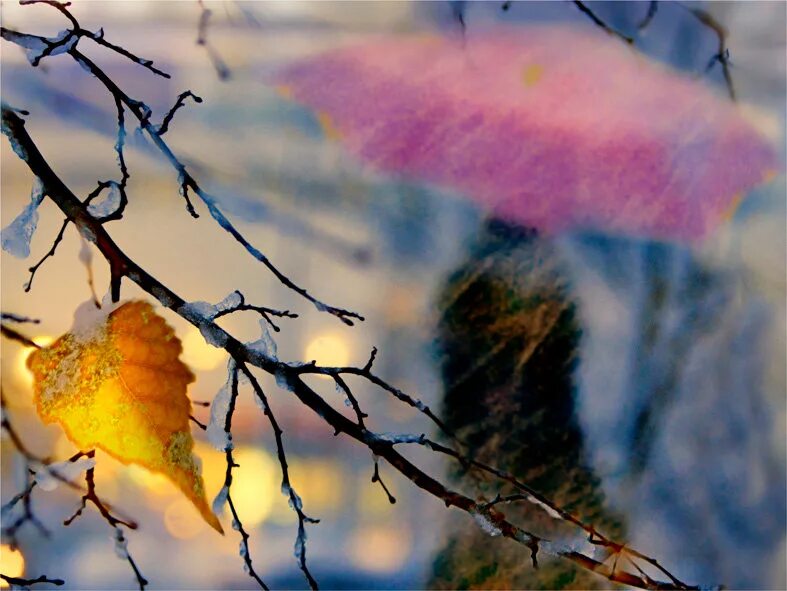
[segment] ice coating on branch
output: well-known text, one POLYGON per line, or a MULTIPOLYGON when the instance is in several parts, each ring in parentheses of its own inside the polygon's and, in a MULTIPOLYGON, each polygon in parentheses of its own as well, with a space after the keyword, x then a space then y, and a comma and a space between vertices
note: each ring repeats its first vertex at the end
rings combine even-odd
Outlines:
POLYGON ((92 202, 88 207, 88 211, 94 218, 102 218, 110 215, 116 211, 119 208, 121 200, 121 192, 117 183, 111 182, 104 198, 100 202, 93 204, 92 202))
POLYGON ((237 290, 232 292, 219 302, 215 306, 216 313, 234 309, 241 305, 243 301, 242 294, 237 290))
POLYGON ((81 473, 90 469, 94 468, 96 462, 95 458, 86 458, 82 457, 74 461, 65 461, 51 464, 40 468, 36 470, 35 480, 39 488, 45 491, 51 491, 56 489, 63 480, 72 481, 78 477, 81 473))
POLYGON ((128 543, 124 535, 122 530, 118 527, 116 527, 114 536, 115 542, 114 549, 117 557, 123 560, 127 560, 129 557, 127 545, 128 543))
POLYGON ((200 324, 199 329, 201 334, 207 343, 217 348, 223 348, 226 340, 226 337, 219 327, 211 324, 200 324))
POLYGON ((177 311, 177 312, 197 326, 201 334, 207 343, 217 348, 224 348, 226 340, 226 336, 221 328, 211 323, 217 312, 216 306, 203 301, 184 303, 177 311))
POLYGON ((30 253, 30 241, 37 226, 39 217, 38 208, 45 196, 43 182, 36 176, 31 190, 30 201, 19 215, 7 226, 1 232, 2 249, 17 258, 26 258, 30 253))
POLYGON ((226 341, 226 336, 219 326, 210 323, 219 313, 236 308, 242 303, 242 295, 237 291, 233 291, 221 301, 214 305, 204 301, 197 301, 184 304, 179 310, 182 315, 196 324, 199 328, 200 332, 207 343, 217 348, 223 348, 226 341))
POLYGON ((246 344, 249 348, 275 360, 277 357, 277 345, 271 334, 267 321, 264 319, 260 319, 261 334, 261 338, 256 341, 246 344))
POLYGON ((492 537, 496 537, 502 534, 502 531, 496 526, 492 522, 487 516, 481 513, 477 512, 472 512, 472 516, 483 531, 492 537))
POLYGON ((65 53, 71 50, 77 42, 79 38, 75 34, 68 38, 72 31, 67 29, 58 33, 55 37, 47 38, 40 38, 36 36, 17 34, 13 32, 9 35, 11 41, 19 46, 23 47, 26 56, 31 65, 36 66, 45 54, 53 56, 65 53), (57 45, 56 47, 52 48, 53 45, 57 45))
POLYGON ((347 407, 352 407, 352 401, 342 385, 338 380, 335 384, 335 389, 337 393, 341 395, 343 398, 344 405, 347 407))
POLYGON ((93 257, 91 252, 89 244, 80 234, 81 242, 80 250, 78 254, 78 258, 80 262, 87 266, 92 264, 93 257))
POLYGON ((286 483, 282 483, 281 492, 284 496, 288 498, 288 505, 293 509, 297 511, 302 511, 302 501, 300 497, 294 490, 291 486, 286 483))
POLYGON ((210 409, 210 419, 206 430, 206 434, 209 441, 218 451, 227 451, 233 449, 232 438, 231 434, 225 430, 227 416, 230 410, 230 405, 232 394, 232 384, 234 369, 234 364, 230 361, 228 372, 228 379, 213 399, 210 409))
POLYGON ((407 443, 416 443, 420 444, 425 442, 426 437, 424 433, 419 435, 413 434, 387 433, 381 433, 377 435, 377 439, 383 441, 394 444, 407 443))
POLYGON ((275 381, 278 387, 284 390, 291 390, 290 383, 289 385, 288 377, 286 373, 282 371, 277 371, 275 374, 275 381))
POLYGON ((194 302, 187 303, 180 309, 186 314, 191 314, 196 315, 197 318, 212 319, 218 311, 214 305, 204 301, 196 301, 194 302))
POLYGON ((545 503, 544 503, 533 496, 528 494, 526 498, 528 502, 529 502, 537 506, 543 510, 551 517, 554 519, 560 520, 564 519, 562 515, 557 511, 545 503))
POLYGON ((294 554, 295 558, 299 560, 303 560, 304 555, 305 551, 305 546, 307 535, 305 529, 299 531, 299 533, 294 544, 294 554))
MULTIPOLYGON (((226 504, 229 492, 228 486, 224 485, 217 494, 213 501, 212 506, 212 510, 214 514, 218 516, 222 514, 225 503, 226 504)), ((234 527, 235 521, 233 521, 233 529, 234 527)))

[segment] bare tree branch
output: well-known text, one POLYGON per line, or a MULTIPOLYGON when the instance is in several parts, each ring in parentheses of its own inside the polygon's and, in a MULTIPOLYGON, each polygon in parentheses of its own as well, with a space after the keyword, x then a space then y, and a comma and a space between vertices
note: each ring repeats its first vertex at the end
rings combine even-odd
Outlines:
MULTIPOLYGON (((304 366, 291 366, 243 344, 209 319, 198 313, 180 297, 130 259, 113 241, 102 224, 92 217, 80 201, 53 171, 25 129, 24 121, 10 109, 2 108, 3 132, 9 139, 15 151, 41 180, 49 197, 77 226, 84 237, 95 244, 109 264, 112 276, 129 278, 166 307, 172 310, 210 336, 212 344, 225 349, 241 369, 247 364, 257 367, 275 377, 278 385, 289 390, 305 405, 311 409, 338 433, 344 433, 367 447, 375 455, 383 458, 418 487, 441 499, 447 507, 454 506, 470 514, 489 531, 513 540, 528 547, 535 565, 539 550, 567 559, 612 581, 646 589, 658 589, 677 586, 684 589, 697 589, 687 584, 662 583, 647 576, 626 571, 609 572, 603 564, 587 555, 546 541, 508 521, 503 513, 450 489, 420 469, 395 450, 396 441, 364 429, 337 411, 303 381, 302 376, 311 373, 354 373, 370 380, 370 370, 341 368, 320 368, 312 364, 304 366)), ((119 279, 113 296, 116 301, 120 296, 119 279)), ((304 519, 299 525, 299 540, 301 535, 304 519)), ((293 505, 300 511, 299 503, 293 505)), ((302 560, 305 567, 305 552, 302 560)))
MULTIPOLYGON (((23 3, 43 3, 54 7, 69 20, 73 28, 55 38, 46 38, 1 28, 2 37, 27 49, 40 51, 30 60, 36 66, 46 57, 66 53, 105 87, 115 101, 118 115, 118 133, 115 148, 121 177, 119 181, 103 181, 83 202, 59 179, 30 136, 18 111, 2 106, 2 129, 15 152, 41 181, 45 192, 66 217, 58 238, 37 267, 54 252, 68 223, 73 223, 84 239, 95 245, 110 267, 112 301, 119 301, 122 278, 127 278, 168 308, 198 328, 211 344, 225 350, 230 357, 230 402, 223 427, 227 435, 225 483, 217 501, 225 497, 233 517, 233 526, 241 535, 241 552, 247 572, 263 590, 268 588, 253 568, 249 544, 250 534, 245 530, 230 494, 235 463, 231 440, 232 418, 239 393, 240 373, 248 381, 273 430, 282 477, 282 489, 298 519, 294 554, 311 589, 318 586, 306 563, 306 525, 319 521, 304 514, 302 500, 292 486, 283 441, 283 433, 259 382, 249 368, 253 366, 274 377, 278 386, 291 392, 337 434, 343 433, 371 451, 374 463, 372 482, 380 484, 392 504, 396 501, 380 477, 380 457, 415 485, 451 506, 466 512, 490 535, 506 537, 527 548, 535 568, 539 552, 562 558, 614 582, 645 589, 698 589, 679 580, 656 560, 608 538, 506 472, 468 457, 459 451, 419 435, 375 433, 367 428, 366 417, 344 376, 355 375, 376 386, 428 417, 442 431, 456 442, 444 424, 426 405, 383 380, 372 371, 377 352, 374 348, 364 367, 321 367, 313 362, 299 365, 283 363, 269 352, 243 343, 216 324, 216 318, 239 311, 255 311, 276 331, 280 330, 270 317, 294 318, 296 314, 248 304, 238 291, 238 303, 207 317, 149 273, 117 246, 103 225, 111 219, 120 219, 127 202, 125 188, 129 175, 124 156, 126 111, 131 113, 175 171, 189 213, 198 216, 188 195, 196 195, 217 223, 254 257, 268 268, 279 281, 321 310, 335 316, 348 325, 363 318, 359 314, 322 303, 283 274, 232 225, 219 209, 216 198, 205 192, 162 138, 178 110, 189 96, 199 103, 200 99, 189 91, 182 93, 158 127, 151 123, 152 110, 143 102, 130 97, 97 65, 76 48, 79 41, 86 37, 165 77, 148 62, 103 39, 103 30, 96 34, 83 30, 68 9, 69 4, 50 0, 28 0, 23 3), (484 473, 518 490, 517 494, 477 500, 447 487, 399 453, 397 445, 416 444, 459 461, 465 468, 484 473), (583 552, 546 539, 511 522, 497 506, 518 501, 533 503, 582 531, 591 545, 604 547, 616 557, 612 568, 583 552), (356 419, 350 420, 305 383, 304 376, 314 374, 330 376, 351 405, 356 419), (94 215, 89 208, 90 202, 105 189, 120 191, 120 205, 105 215, 94 215), (669 581, 660 581, 651 577, 635 559, 659 570, 669 581), (618 569, 618 557, 624 556, 635 570, 618 569)), ((120 524, 134 529, 135 523, 118 518, 96 495, 92 467, 86 472, 87 489, 75 514, 65 521, 70 524, 91 502, 116 533, 116 551, 131 564, 141 590, 148 583, 132 559, 120 524)), ((633 40, 609 27, 584 3, 577 1, 573 3, 599 27, 631 44, 633 40)), ((203 12, 200 18, 199 39, 211 51, 205 40, 210 11, 200 2, 203 12)), ((35 480, 15 499, 14 504, 29 499, 35 480)), ((3 325, 3 334, 18 340, 27 338, 3 325)), ((3 428, 11 434, 13 430, 3 414, 3 428)), ((25 447, 11 436, 21 453, 26 454, 25 447)), ((203 429, 205 425, 192 416, 191 420, 203 429)), ((93 457, 93 452, 75 455, 93 457)))
POLYGON ((0 577, 10 585, 16 585, 24 588, 39 584, 52 584, 58 586, 62 586, 65 582, 63 579, 52 579, 44 575, 42 575, 34 579, 31 579, 15 577, 0 574, 0 577))

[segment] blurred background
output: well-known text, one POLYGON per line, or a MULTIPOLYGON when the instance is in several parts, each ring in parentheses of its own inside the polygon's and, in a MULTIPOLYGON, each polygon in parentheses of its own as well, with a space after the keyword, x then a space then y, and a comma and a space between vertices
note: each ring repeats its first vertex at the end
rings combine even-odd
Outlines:
MULTIPOLYGON (((442 312, 437 302, 451 271, 471 256, 488 212, 445 191, 372 172, 343 150, 312 112, 281 97, 265 78, 288 61, 376 35, 456 29, 458 10, 468 28, 490 22, 562 21, 595 26, 570 3, 522 3, 372 2, 210 2, 209 50, 196 44, 201 7, 197 2, 75 2, 72 9, 82 24, 172 73, 168 81, 110 52, 80 44, 123 87, 161 114, 188 88, 205 100, 200 106, 188 103, 177 115, 166 138, 241 231, 289 276, 325 302, 362 313, 368 321, 351 328, 309 306, 283 287, 205 214, 195 220, 186 213, 173 172, 137 134, 129 133, 130 204, 123 219, 107 229, 128 255, 186 299, 215 302, 239 288, 251 303, 296 311, 301 318, 283 321, 276 337, 281 359, 363 366, 373 345, 380 349, 376 367, 383 378, 439 409, 442 403, 441 359, 435 343, 442 312)), ((706 240, 691 247, 593 235, 565 235, 555 242, 579 304, 581 333, 575 407, 588 458, 612 507, 626 518, 631 545, 667 564, 684 580, 751 588, 785 588, 785 178, 782 174, 748 195, 731 220, 706 240), (649 463, 633 479, 626 464, 636 426, 631 419, 664 388, 671 393, 648 432, 649 463)), ((450 512, 382 464, 382 475, 398 502, 392 506, 371 479, 373 464, 368 451, 345 440, 269 381, 264 381, 284 431, 294 480, 308 514, 323 520, 308 529, 308 560, 323 588, 422 588, 428 583, 450 512)), ((226 536, 218 537, 165 479, 99 454, 96 475, 98 494, 138 520, 141 528, 129 535, 129 549, 153 589, 251 589, 238 554, 238 538, 224 515, 226 536)), ((21 48, 2 42, 2 100, 31 112, 26 127, 60 177, 79 195, 86 195, 99 179, 116 178, 114 103, 99 84, 63 55, 31 68, 21 48)), ((53 533, 46 539, 29 527, 21 531, 19 552, 2 547, 2 573, 59 576, 73 589, 127 589, 135 583, 127 564, 114 556, 113 531, 90 509, 67 529, 59 524, 77 507, 77 495, 61 488, 34 492, 34 511, 53 533)), ((268 424, 248 394, 234 417, 238 470, 232 494, 249 530, 254 564, 273 588, 305 588, 292 554, 296 522, 279 490, 278 466, 268 424)), ((734 79, 741 109, 785 157, 785 3, 762 2, 691 3, 708 11, 728 28, 734 79)), ((90 296, 73 228, 25 293, 29 266, 45 253, 63 221, 53 204, 44 202, 28 260, 2 255, 2 310, 42 319, 39 325, 22 327, 41 345, 69 330, 75 308, 90 296)), ((641 51, 680 70, 702 75, 718 41, 678 4, 665 4, 636 42, 641 51)), ((29 349, 2 341, 2 383, 13 423, 33 452, 63 460, 75 451, 57 426, 42 427, 31 404, 31 377, 24 366, 29 349)), ((184 358, 198 376, 188 393, 193 400, 211 400, 226 378, 226 358, 176 315, 165 315, 184 343, 184 358)), ((357 396, 378 431, 431 432, 430 424, 382 392, 357 383, 357 396)), ((3 139, 0 214, 6 227, 28 202, 32 176, 3 139)), ((3 27, 52 37, 68 24, 53 8, 1 2, 3 27)), ((619 29, 635 32, 648 3, 593 3, 594 10, 619 29)), ((223 483, 224 457, 194 428, 209 499, 223 483)), ((2 440, 2 499, 5 504, 23 485, 23 467, 5 435, 2 440)), ((257 320, 239 313, 220 323, 244 341, 259 339, 257 320)), ((443 462, 413 451, 410 455, 434 474, 446 474, 443 462)), ((99 259, 93 266, 100 295, 108 284, 108 271, 99 259)), ((314 387, 343 406, 331 382, 314 379, 314 387)), ((719 66, 704 75, 705 82, 725 94, 719 66)), ((134 286, 124 283, 124 298, 143 296, 134 286)), ((209 410, 196 408, 195 415, 206 422, 209 410)))

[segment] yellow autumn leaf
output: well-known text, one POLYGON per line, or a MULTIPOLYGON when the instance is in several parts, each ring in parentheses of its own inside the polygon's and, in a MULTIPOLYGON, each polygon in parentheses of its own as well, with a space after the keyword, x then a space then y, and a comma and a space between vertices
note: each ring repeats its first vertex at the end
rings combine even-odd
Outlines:
POLYGON ((125 464, 136 464, 167 476, 196 507, 208 524, 221 533, 222 527, 207 503, 203 480, 192 452, 194 444, 189 427, 190 402, 186 395, 187 385, 196 379, 188 367, 180 361, 181 344, 174 332, 146 301, 132 301, 121 305, 96 325, 76 333, 67 333, 52 344, 32 353, 27 363, 34 376, 35 404, 41 419, 46 423, 59 423, 72 442, 82 450, 98 448, 125 464))

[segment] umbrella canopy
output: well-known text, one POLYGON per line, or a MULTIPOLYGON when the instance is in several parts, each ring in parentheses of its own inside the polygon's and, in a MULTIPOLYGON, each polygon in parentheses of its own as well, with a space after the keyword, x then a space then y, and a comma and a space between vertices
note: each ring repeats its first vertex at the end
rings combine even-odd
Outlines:
POLYGON ((701 82, 675 72, 605 34, 567 26, 537 25, 514 28, 493 28, 468 36, 464 43, 440 34, 382 38, 332 51, 291 64, 278 72, 274 80, 283 94, 316 110, 330 136, 339 138, 353 153, 379 170, 426 181, 456 190, 505 218, 549 232, 583 228, 663 239, 693 240, 701 238, 733 211, 742 194, 778 170, 775 151, 741 116, 735 106, 701 82))

